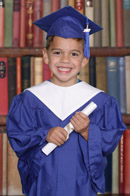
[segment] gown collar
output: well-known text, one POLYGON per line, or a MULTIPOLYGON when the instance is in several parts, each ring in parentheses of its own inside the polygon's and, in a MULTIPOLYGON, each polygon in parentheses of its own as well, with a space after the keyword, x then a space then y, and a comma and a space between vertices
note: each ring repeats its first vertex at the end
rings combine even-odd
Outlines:
POLYGON ((102 92, 102 91, 90 85, 83 81, 80 82, 72 86, 66 87, 64 87, 58 86, 48 81, 44 81, 44 82, 30 88, 26 89, 32 93, 43 103, 59 118, 63 121, 64 120, 75 111, 85 104, 86 103, 92 98, 99 93, 102 92))

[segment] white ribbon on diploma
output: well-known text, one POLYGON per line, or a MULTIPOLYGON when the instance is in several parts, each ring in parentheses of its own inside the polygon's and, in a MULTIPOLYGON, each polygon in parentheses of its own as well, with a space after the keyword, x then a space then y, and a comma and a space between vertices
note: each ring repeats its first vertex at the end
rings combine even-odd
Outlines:
MULTIPOLYGON (((88 116, 97 108, 97 106, 94 102, 90 102, 90 104, 85 107, 82 111, 82 112, 88 116)), ((42 148, 42 152, 47 155, 49 155, 57 146, 57 145, 53 143, 49 143, 47 144, 42 148)), ((74 128, 72 124, 71 123, 71 122, 67 124, 64 128, 67 132, 68 134, 68 138, 70 133, 71 134, 73 132, 74 128)))

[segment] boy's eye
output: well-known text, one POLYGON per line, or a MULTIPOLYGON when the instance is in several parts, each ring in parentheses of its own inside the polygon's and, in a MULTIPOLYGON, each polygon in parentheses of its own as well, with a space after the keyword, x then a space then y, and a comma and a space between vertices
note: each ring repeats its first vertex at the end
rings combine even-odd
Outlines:
POLYGON ((79 56, 79 54, 75 52, 74 52, 70 55, 75 56, 79 56))
POLYGON ((56 55, 60 55, 62 53, 59 51, 54 51, 53 54, 56 55))

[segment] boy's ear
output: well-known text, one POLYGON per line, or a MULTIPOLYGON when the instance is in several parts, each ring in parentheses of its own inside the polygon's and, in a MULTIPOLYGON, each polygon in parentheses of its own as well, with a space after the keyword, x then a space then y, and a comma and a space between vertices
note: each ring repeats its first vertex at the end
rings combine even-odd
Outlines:
POLYGON ((84 57, 82 63, 82 68, 86 66, 89 61, 89 58, 84 57))
POLYGON ((45 64, 49 64, 49 62, 48 53, 46 48, 43 48, 43 62, 44 60, 45 64))

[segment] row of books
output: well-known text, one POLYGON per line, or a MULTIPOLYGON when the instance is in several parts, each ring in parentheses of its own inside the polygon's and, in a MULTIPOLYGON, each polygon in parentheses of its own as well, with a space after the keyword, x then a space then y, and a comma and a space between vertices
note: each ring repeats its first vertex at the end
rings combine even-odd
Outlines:
MULTIPOLYGON (((122 114, 130 114, 130 90, 129 86, 130 82, 130 56, 125 56, 121 57, 90 57, 89 63, 86 67, 82 69, 80 73, 79 78, 96 87, 102 90, 110 95, 115 97, 119 103, 122 114)), ((10 105, 12 100, 15 95, 21 93, 25 89, 38 84, 45 80, 50 79, 51 73, 48 65, 45 64, 42 57, 26 56, 21 57, 3 57, 5 58, 0 57, 0 89, 2 89, 2 96, 0 96, 0 115, 6 115, 8 111, 8 107, 5 105, 10 105), (3 102, 8 103, 3 105, 3 102)))
POLYGON ((104 30, 95 34, 90 36, 90 47, 103 47, 107 46, 116 47, 130 46, 130 35, 129 37, 130 31, 129 21, 130 15, 130 0, 97 0, 99 1, 93 0, 6 0, 2 0, 0 7, 0 47, 45 47, 46 39, 46 33, 41 30, 33 24, 33 20, 34 21, 63 7, 69 5, 73 7, 83 14, 85 15, 99 25, 103 27, 104 30))

